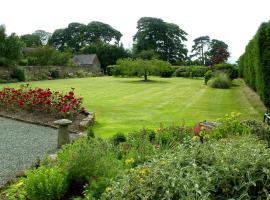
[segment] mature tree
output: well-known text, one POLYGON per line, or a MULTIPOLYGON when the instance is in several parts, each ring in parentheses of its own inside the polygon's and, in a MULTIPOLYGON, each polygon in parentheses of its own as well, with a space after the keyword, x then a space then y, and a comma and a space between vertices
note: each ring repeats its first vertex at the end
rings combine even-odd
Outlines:
POLYGON ((108 44, 109 43, 113 43, 118 45, 120 39, 122 35, 120 32, 114 29, 109 25, 101 22, 92 22, 87 25, 87 26, 83 24, 79 23, 70 23, 67 28, 63 29, 57 29, 52 35, 49 41, 49 43, 55 47, 60 50, 63 50, 67 48, 71 48, 74 52, 79 52, 83 47, 96 43, 100 43, 100 42, 108 44))
POLYGON ((209 50, 211 41, 209 36, 202 36, 192 40, 194 41, 194 45, 192 47, 192 57, 197 57, 201 63, 201 65, 205 65, 207 62, 207 53, 209 50))
POLYGON ((50 38, 48 43, 53 46, 57 49, 62 51, 66 48, 67 48, 66 32, 65 29, 58 29, 56 30, 55 30, 51 37, 52 38, 50 38))
POLYGON ((30 34, 26 34, 24 35, 23 35, 20 37, 23 42, 24 42, 26 47, 38 47, 42 45, 40 37, 37 35, 30 34))
POLYGON ((89 23, 86 28, 86 33, 85 38, 88 44, 91 43, 102 42, 106 43, 110 43, 119 44, 119 42, 122 36, 121 32, 113 28, 109 25, 101 22, 96 21, 92 21, 94 22, 89 23))
POLYGON ((121 58, 125 58, 129 57, 129 52, 123 48, 123 46, 114 45, 110 44, 106 44, 101 42, 97 43, 95 43, 88 46, 82 49, 83 54, 84 53, 91 54, 97 54, 99 59, 101 63, 101 66, 105 72, 107 71, 106 68, 108 65, 112 65, 116 64, 116 61, 121 58))
POLYGON ((42 45, 47 45, 48 42, 52 34, 43 30, 37 30, 32 34, 35 35, 39 36, 41 41, 42 45))
POLYGON ((149 17, 144 17, 139 19, 137 23, 137 28, 138 30, 133 39, 134 41, 134 50, 136 54, 144 50, 148 50, 152 49, 159 55, 161 59, 171 62, 175 62, 176 60, 180 60, 186 57, 187 50, 183 42, 187 40, 186 37, 187 33, 178 27, 180 26, 174 24, 165 22, 161 19, 149 17))
POLYGON ((226 62, 230 56, 230 54, 228 50, 228 45, 224 42, 219 40, 213 39, 212 41, 211 39, 210 49, 208 53, 208 55, 210 60, 210 64, 213 65, 221 63, 226 62))
POLYGON ((155 59, 151 60, 135 59, 136 60, 128 59, 121 59, 117 61, 117 66, 116 66, 124 75, 133 76, 135 75, 144 77, 144 81, 148 81, 148 76, 151 75, 159 75, 161 71, 171 66, 171 64, 165 61, 155 59))

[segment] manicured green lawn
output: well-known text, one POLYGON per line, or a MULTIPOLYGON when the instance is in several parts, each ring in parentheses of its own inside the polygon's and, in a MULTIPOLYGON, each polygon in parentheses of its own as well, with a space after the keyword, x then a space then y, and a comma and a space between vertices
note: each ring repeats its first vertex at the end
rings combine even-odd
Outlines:
MULTIPOLYGON (((96 113, 97 124, 95 127, 95 134, 106 137, 118 132, 126 133, 143 128, 155 128, 159 127, 161 123, 165 125, 184 123, 188 125, 193 125, 197 122, 205 120, 212 120, 231 112, 239 112, 243 114, 243 117, 261 119, 262 112, 253 107, 246 97, 242 87, 245 87, 238 81, 235 82, 236 86, 231 89, 213 89, 205 86, 202 79, 195 79, 173 78, 165 79, 151 77, 152 82, 143 82, 138 78, 94 77, 96 78, 89 78, 71 79, 31 82, 32 87, 52 88, 53 90, 66 91, 73 87, 75 90, 76 94, 84 97, 84 105, 88 110, 96 113)), ((10 86, 15 86, 19 84, 10 84, 10 86)))

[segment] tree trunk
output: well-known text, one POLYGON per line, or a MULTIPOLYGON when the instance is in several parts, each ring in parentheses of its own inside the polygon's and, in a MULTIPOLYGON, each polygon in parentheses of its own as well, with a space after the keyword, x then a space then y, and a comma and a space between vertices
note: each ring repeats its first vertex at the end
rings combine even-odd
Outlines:
POLYGON ((144 73, 144 81, 147 81, 147 73, 144 73))

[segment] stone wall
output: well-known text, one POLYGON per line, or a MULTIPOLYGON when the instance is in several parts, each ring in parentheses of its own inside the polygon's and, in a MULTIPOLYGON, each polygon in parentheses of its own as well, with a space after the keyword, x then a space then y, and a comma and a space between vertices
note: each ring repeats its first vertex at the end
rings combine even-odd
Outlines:
MULTIPOLYGON (((27 81, 36 80, 45 80, 59 78, 70 78, 81 77, 94 76, 98 76, 102 75, 102 73, 99 68, 94 67, 82 66, 71 67, 63 66, 24 66, 26 78, 27 81)), ((6 67, 0 67, 0 83, 3 82, 12 82, 15 80, 11 80, 10 74, 12 73, 12 70, 6 67)))

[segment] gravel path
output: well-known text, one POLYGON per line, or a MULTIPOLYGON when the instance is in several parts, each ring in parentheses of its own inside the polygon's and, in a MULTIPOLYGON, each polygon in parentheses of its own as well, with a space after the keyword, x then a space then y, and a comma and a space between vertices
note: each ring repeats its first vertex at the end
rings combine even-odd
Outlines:
POLYGON ((0 117, 0 187, 9 179, 14 176, 19 172, 28 168, 32 166, 38 158, 42 159, 48 154, 56 152, 57 142, 57 130, 50 128, 35 125, 16 121, 0 117))

